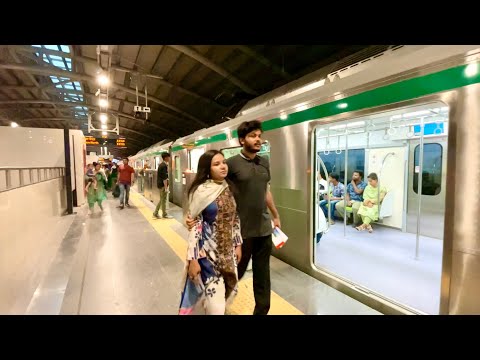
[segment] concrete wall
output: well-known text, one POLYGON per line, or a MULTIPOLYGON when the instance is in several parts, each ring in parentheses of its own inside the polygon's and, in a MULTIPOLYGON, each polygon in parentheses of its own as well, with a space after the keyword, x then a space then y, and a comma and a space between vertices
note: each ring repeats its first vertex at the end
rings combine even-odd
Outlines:
POLYGON ((64 140, 63 129, 53 129, 35 128, 19 127, 15 128, 2 126, 0 129, 0 167, 65 167, 64 148, 64 140))
POLYGON ((59 232, 63 213, 66 207, 66 198, 64 186, 64 177, 55 179, 0 193, 0 226, 2 230, 0 234, 0 314, 23 314, 27 307, 34 292, 55 254, 63 236, 59 232))

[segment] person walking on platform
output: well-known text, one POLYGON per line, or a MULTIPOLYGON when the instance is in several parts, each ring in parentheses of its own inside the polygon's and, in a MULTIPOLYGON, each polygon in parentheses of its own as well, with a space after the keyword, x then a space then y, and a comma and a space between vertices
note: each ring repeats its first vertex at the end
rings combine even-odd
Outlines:
POLYGON ((130 188, 134 183, 135 170, 128 164, 128 158, 123 158, 123 166, 119 167, 119 176, 117 182, 120 188, 120 203, 119 208, 123 210, 124 206, 130 207, 129 202, 129 196, 130 188))
POLYGON ((184 315, 192 314, 197 304, 202 300, 207 315, 224 315, 227 306, 233 299, 237 292, 238 283, 237 264, 241 259, 242 255, 241 250, 242 238, 240 228, 240 221, 237 211, 236 202, 233 194, 235 190, 232 184, 226 178, 228 171, 227 163, 222 153, 217 150, 209 150, 200 157, 197 174, 188 192, 188 200, 187 211, 194 222, 194 226, 189 230, 187 257, 179 314, 184 315))
POLYGON ((102 168, 101 170, 101 165, 97 163, 95 166, 95 173, 93 178, 88 183, 86 188, 87 194, 87 199, 89 207, 88 215, 91 215, 93 212, 95 203, 97 203, 101 210, 103 210, 102 202, 107 199, 107 193, 106 195, 105 185, 107 181, 107 178, 102 168), (94 187, 96 182, 96 188, 94 187))
POLYGON ((115 189, 115 187, 117 183, 118 171, 116 164, 113 164, 111 170, 110 175, 108 178, 108 186, 113 192, 115 189))
POLYGON ((162 153, 162 157, 163 161, 158 167, 157 178, 157 186, 160 190, 160 199, 153 214, 154 218, 160 218, 159 214, 159 210, 161 207, 163 218, 169 219, 174 217, 167 214, 166 208, 166 204, 169 191, 169 180, 168 165, 170 158, 170 153, 162 153))
MULTIPOLYGON (((274 226, 281 228, 279 215, 269 188, 270 176, 270 168, 268 159, 257 155, 262 145, 262 128, 259 120, 241 123, 237 130, 239 141, 243 148, 241 153, 228 159, 228 179, 231 180, 236 189, 235 196, 241 223, 241 234, 243 239, 241 260, 238 265, 238 278, 242 278, 246 271, 250 258, 252 258, 253 284, 255 303, 254 315, 267 315, 270 308, 271 291, 270 274, 270 258, 272 246, 272 221, 268 212, 267 207, 269 208, 273 217, 274 226)), ((191 218, 187 218, 186 223, 189 228, 194 225, 191 218)))

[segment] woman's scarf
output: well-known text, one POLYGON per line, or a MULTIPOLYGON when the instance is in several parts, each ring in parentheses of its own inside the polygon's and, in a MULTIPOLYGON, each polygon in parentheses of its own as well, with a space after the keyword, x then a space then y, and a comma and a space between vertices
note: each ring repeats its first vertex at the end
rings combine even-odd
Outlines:
POLYGON ((188 212, 193 220, 209 205, 228 187, 227 183, 224 179, 222 183, 218 183, 212 180, 208 180, 199 186, 189 198, 188 212))
MULTIPOLYGON (((366 199, 370 199, 377 200, 379 193, 378 195, 379 188, 377 184, 377 187, 373 187, 370 185, 369 185, 364 189, 363 198, 366 199)), ((383 185, 380 190, 380 198, 382 193, 386 193, 387 192, 385 187, 383 185)))

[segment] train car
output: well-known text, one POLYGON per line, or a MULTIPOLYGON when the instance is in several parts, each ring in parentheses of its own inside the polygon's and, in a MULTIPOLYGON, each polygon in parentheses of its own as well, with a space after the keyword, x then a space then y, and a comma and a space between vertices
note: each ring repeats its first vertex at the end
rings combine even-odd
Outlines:
POLYGON ((282 229, 290 238, 282 249, 273 251, 274 256, 385 314, 451 314, 480 313, 480 239, 478 231, 479 196, 474 190, 479 178, 480 152, 475 141, 480 139, 477 116, 480 110, 480 46, 406 46, 398 45, 377 53, 347 58, 333 69, 322 69, 251 101, 234 119, 177 140, 171 144, 173 202, 182 206, 189 174, 195 174, 198 158, 208 149, 221 149, 227 158, 240 152, 236 129, 242 121, 258 120, 262 122, 265 143, 260 154, 270 158, 272 179, 271 188, 282 222, 282 229), (369 173, 376 173, 379 181, 370 185, 383 189, 372 231, 360 231, 348 224, 353 209, 346 207, 340 215, 335 209, 331 218, 331 206, 337 206, 331 200, 327 203, 328 215, 326 221, 320 206, 326 191, 319 186, 319 179, 334 174, 345 187, 350 183, 354 171, 363 173, 365 182, 369 173))
MULTIPOLYGON (((157 186, 157 169, 162 160, 161 154, 165 152, 170 152, 172 142, 160 141, 162 142, 157 143, 146 149, 140 151, 129 159, 132 165, 135 169, 137 184, 136 190, 144 196, 145 198, 154 203, 158 203, 160 196, 157 186), (148 169, 144 167, 147 165, 148 169)), ((172 199, 172 194, 170 194, 170 202, 172 199)))

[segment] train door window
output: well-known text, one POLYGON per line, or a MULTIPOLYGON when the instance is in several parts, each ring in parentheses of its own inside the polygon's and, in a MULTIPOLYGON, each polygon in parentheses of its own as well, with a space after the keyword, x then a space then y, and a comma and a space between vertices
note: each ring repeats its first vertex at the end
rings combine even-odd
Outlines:
MULTIPOLYGON (((443 147, 437 143, 424 144, 423 157, 422 186, 422 195, 427 195, 434 196, 439 194, 441 190, 442 174, 442 161, 443 147)), ((413 190, 418 194, 419 181, 418 180, 420 168, 420 145, 415 146, 414 161, 413 190)))
POLYGON ((158 169, 158 167, 163 160, 161 160, 161 156, 156 156, 155 159, 155 169, 158 169))
POLYGON ((197 172, 199 159, 205 152, 205 149, 203 148, 197 148, 189 151, 190 157, 190 169, 195 173, 197 172))
POLYGON ((181 182, 182 180, 181 165, 180 156, 174 156, 174 161, 175 175, 174 180, 175 178, 175 182, 181 182))
POLYGON ((443 251, 443 236, 445 212, 445 197, 438 196, 445 181, 445 159, 443 154, 447 149, 448 124, 449 110, 441 103, 429 103, 367 115, 357 118, 330 123, 320 122, 313 132, 314 145, 312 153, 315 169, 311 172, 313 188, 312 230, 313 262, 320 270, 349 283, 360 291, 386 299, 394 305, 430 314, 439 314, 443 251), (336 185, 335 191, 325 190, 327 177, 332 173, 337 174, 344 187, 336 185), (359 193, 359 183, 351 184, 354 170, 363 171, 364 177, 363 192, 359 193), (420 154, 419 143, 423 144, 423 165, 422 178, 419 182, 420 154), (417 190, 420 181, 422 186, 421 196, 417 190), (349 193, 349 202, 344 200, 349 193))

